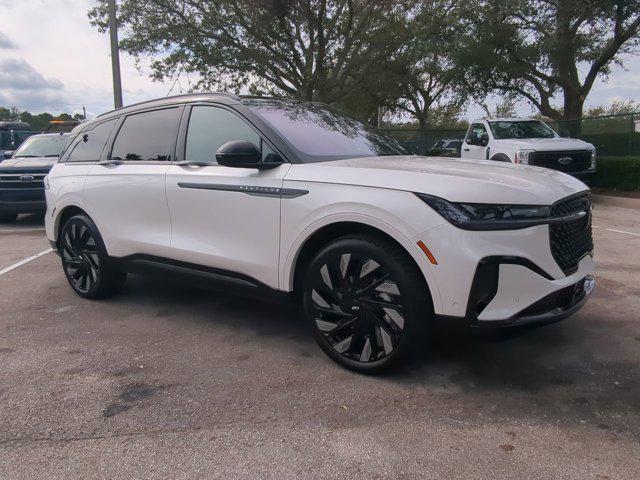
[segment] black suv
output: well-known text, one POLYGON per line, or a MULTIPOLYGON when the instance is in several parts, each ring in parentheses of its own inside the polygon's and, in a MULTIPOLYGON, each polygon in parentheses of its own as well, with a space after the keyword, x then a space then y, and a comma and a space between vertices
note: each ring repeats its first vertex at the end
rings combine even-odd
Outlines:
POLYGON ((12 157, 0 164, 0 222, 12 222, 20 213, 42 213, 47 210, 44 193, 44 178, 58 158, 69 138, 69 134, 53 133, 30 136, 15 152, 12 157))

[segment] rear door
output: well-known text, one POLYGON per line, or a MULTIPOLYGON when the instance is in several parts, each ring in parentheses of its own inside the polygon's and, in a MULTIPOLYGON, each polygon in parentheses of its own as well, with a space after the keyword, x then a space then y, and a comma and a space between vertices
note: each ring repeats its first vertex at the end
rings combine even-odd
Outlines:
POLYGON ((183 161, 171 166, 167 176, 167 198, 172 219, 171 256, 175 259, 219 269, 255 279, 274 288, 278 288, 278 275, 281 189, 284 176, 291 165, 287 164, 268 170, 228 167, 216 164, 215 154, 219 147, 227 142, 245 140, 253 142, 262 152, 263 162, 268 156, 277 154, 273 148, 251 123, 229 107, 210 105, 193 105, 185 114, 181 157, 183 161))
POLYGON ((165 256, 169 248, 171 227, 165 192, 165 177, 175 153, 178 129, 183 109, 181 105, 133 113, 122 118, 117 126, 115 135, 101 162, 96 163, 87 176, 84 192, 85 202, 104 239, 109 254, 120 257, 137 254, 165 256))

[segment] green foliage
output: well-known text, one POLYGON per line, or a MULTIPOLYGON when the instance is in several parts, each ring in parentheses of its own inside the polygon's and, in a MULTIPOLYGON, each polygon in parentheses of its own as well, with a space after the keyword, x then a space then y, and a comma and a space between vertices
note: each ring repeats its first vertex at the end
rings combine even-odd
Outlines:
POLYGON ((461 47, 465 53, 469 86, 473 84, 479 97, 491 91, 517 95, 531 102, 543 115, 555 119, 576 119, 581 117, 584 103, 596 79, 607 77, 612 63, 622 64, 625 54, 638 52, 640 24, 640 0, 517 0, 508 2, 504 0, 469 0, 470 9, 466 20, 475 35, 464 37, 471 42, 461 47), (552 105, 553 98, 559 94, 562 98, 561 109, 552 105))
POLYGON ((592 187, 623 191, 640 191, 640 156, 636 157, 599 157, 596 172, 589 182, 592 187))
POLYGON ((31 125, 32 132, 33 131, 39 132, 44 130, 48 127, 51 120, 63 120, 67 121, 72 120, 80 121, 83 120, 82 115, 78 114, 71 115, 66 113, 62 113, 57 116, 55 116, 47 112, 36 114, 35 115, 26 111, 21 112, 14 108, 10 108, 0 107, 0 121, 7 120, 27 122, 31 125))

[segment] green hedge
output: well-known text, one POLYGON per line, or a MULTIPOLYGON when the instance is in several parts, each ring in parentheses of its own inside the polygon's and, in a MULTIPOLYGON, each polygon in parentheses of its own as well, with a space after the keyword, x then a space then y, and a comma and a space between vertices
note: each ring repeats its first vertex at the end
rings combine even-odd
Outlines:
POLYGON ((596 172, 592 177, 589 182, 592 187, 624 191, 640 191, 640 157, 613 157, 606 156, 597 158, 597 165, 596 172))

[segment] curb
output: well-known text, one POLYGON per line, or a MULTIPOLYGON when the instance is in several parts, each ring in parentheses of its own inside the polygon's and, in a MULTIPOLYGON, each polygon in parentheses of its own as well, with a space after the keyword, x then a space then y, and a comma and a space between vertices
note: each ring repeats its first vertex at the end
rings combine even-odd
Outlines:
POLYGON ((640 198, 621 197, 605 195, 601 195, 593 194, 592 196, 594 203, 603 205, 610 206, 640 210, 640 198))

